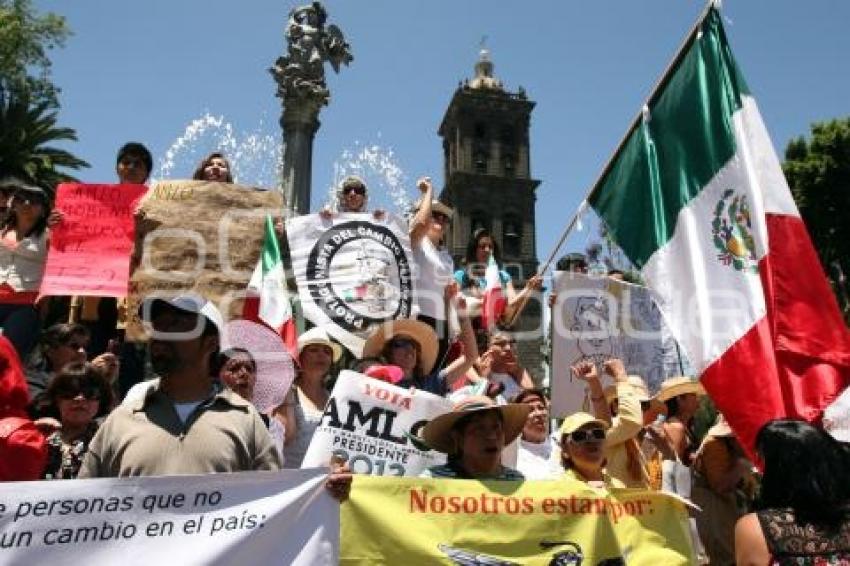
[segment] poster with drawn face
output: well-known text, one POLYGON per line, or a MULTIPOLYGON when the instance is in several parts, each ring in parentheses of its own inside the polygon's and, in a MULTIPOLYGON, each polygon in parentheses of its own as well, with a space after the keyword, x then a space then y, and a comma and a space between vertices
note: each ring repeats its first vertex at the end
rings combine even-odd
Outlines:
POLYGON ((558 295, 552 314, 551 338, 552 348, 552 371, 551 375, 553 416, 564 416, 577 411, 591 409, 585 383, 571 375, 570 367, 580 362, 588 360, 596 364, 605 386, 612 381, 604 374, 602 366, 605 361, 614 357, 622 359, 628 374, 642 376, 653 394, 666 377, 683 374, 690 367, 664 324, 661 314, 648 290, 644 287, 605 277, 594 277, 578 273, 556 272, 553 291, 558 295))

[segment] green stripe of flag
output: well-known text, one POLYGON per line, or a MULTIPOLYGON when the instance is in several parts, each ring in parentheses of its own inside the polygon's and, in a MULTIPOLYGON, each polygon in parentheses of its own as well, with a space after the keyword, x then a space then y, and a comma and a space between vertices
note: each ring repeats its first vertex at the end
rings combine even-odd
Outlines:
POLYGON ((264 276, 270 272, 275 266, 281 263, 281 257, 278 240, 274 228, 273 220, 270 215, 266 215, 264 240, 261 253, 262 271, 264 276))
POLYGON ((589 203, 606 223, 619 246, 636 266, 643 267, 651 255, 672 237, 679 211, 691 201, 736 152, 731 115, 741 107, 741 95, 749 92, 730 51, 718 12, 712 8, 708 12, 677 65, 657 91, 649 106, 649 121, 640 121, 631 132, 589 199, 589 203))

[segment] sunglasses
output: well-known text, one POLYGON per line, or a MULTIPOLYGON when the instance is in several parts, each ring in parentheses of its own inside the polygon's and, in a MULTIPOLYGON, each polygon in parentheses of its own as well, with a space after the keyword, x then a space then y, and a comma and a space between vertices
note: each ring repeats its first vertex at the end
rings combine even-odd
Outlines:
POLYGON ((514 339, 511 340, 505 340, 495 341, 494 340, 493 345, 501 348, 512 347, 516 345, 517 341, 514 339))
POLYGON ((353 192, 359 195, 366 195, 366 188, 363 186, 348 186, 343 189, 343 194, 349 194, 353 192))
POLYGON ((18 193, 14 193, 11 198, 12 198, 13 203, 19 203, 25 206, 31 206, 42 205, 43 207, 43 202, 37 198, 31 197, 31 196, 18 193))
POLYGON ((603 441, 606 436, 605 430, 601 428, 591 428, 593 429, 577 430, 571 433, 570 436, 571 440, 576 443, 586 443, 599 441, 603 441))
POLYGON ((450 223, 450 218, 446 215, 442 213, 436 212, 432 214, 432 218, 443 224, 447 224, 450 223))

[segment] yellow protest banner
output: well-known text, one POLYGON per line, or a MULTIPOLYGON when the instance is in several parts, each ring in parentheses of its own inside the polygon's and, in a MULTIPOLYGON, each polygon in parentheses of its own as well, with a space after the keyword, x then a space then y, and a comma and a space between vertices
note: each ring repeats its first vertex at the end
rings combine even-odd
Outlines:
POLYGON ((692 564, 692 555, 686 508, 682 502, 662 493, 642 490, 597 490, 574 480, 510 482, 480 482, 472 480, 444 480, 356 476, 352 488, 351 499, 341 506, 341 565, 405 564, 572 565, 615 566, 619 564, 669 566, 692 564))

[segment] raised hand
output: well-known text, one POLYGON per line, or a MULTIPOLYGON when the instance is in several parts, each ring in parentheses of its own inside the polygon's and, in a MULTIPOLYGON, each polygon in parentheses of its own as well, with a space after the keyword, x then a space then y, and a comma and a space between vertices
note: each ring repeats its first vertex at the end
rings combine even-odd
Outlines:
POLYGON ((612 358, 603 362, 603 368, 606 374, 612 377, 616 382, 626 381, 628 377, 622 360, 618 358, 612 358))
POLYGON ((585 360, 571 366, 571 371, 576 378, 587 382, 593 380, 598 380, 599 378, 598 372, 595 364, 591 361, 585 360))

